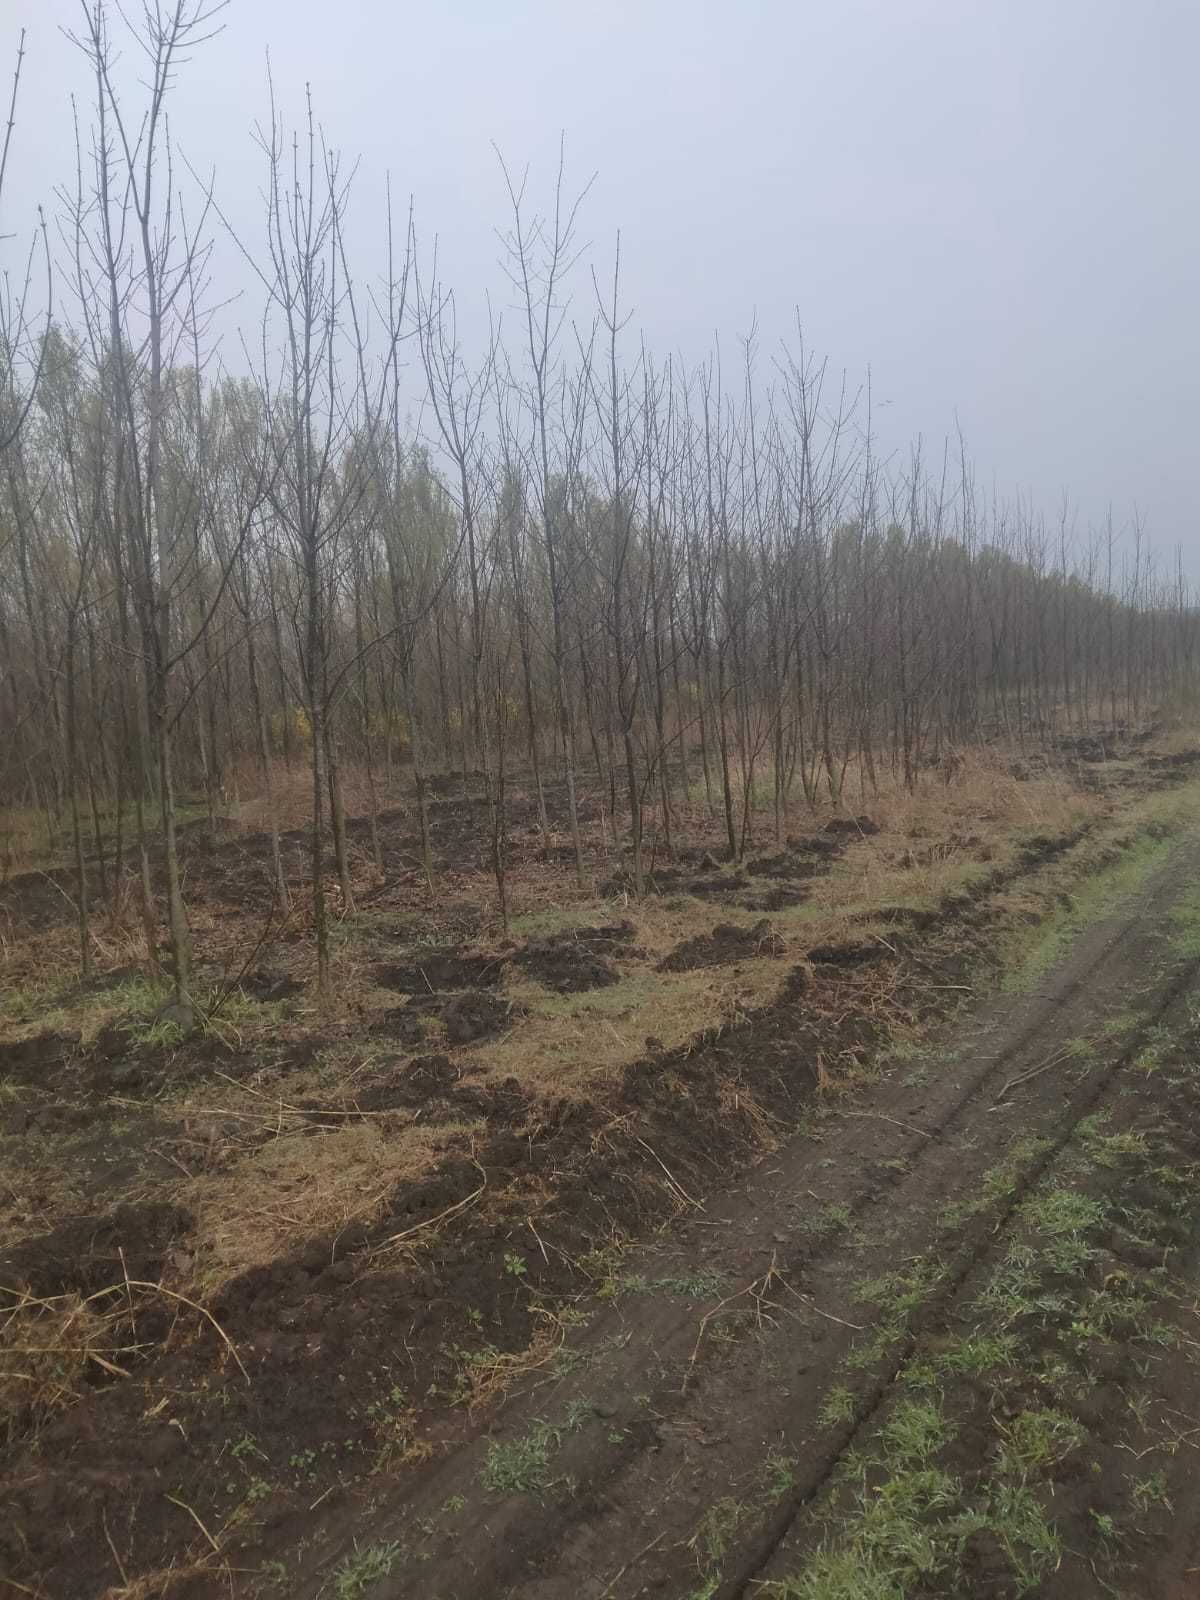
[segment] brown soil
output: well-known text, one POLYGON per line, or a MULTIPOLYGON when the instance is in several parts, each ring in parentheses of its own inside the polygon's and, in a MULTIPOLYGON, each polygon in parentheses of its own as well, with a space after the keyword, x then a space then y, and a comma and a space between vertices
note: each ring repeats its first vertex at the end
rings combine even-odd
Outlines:
POLYGON ((170 1247, 186 1233, 192 1219, 178 1207, 158 1202, 120 1205, 108 1213, 71 1219, 42 1236, 29 1239, 0 1255, 0 1282, 27 1284, 36 1296, 47 1298, 69 1292, 89 1294, 127 1276, 137 1279, 158 1278, 170 1247))
POLYGON ((878 942, 851 942, 813 946, 808 952, 808 960, 815 965, 828 966, 852 966, 884 959, 889 953, 887 945, 878 942))
POLYGON ((375 978, 379 985, 412 995, 419 996, 445 991, 494 988, 499 985, 503 974, 503 958, 480 955, 461 955, 433 950, 414 964, 382 964, 376 969, 375 978))
POLYGON ((769 956, 782 956, 785 952, 784 942, 773 929, 769 921, 765 918, 749 927, 722 923, 715 926, 710 934, 698 936, 680 943, 659 965, 659 971, 677 972, 727 964, 754 957, 769 956))
POLYGON ((611 958, 615 955, 631 955, 636 930, 631 922, 624 920, 610 924, 574 930, 568 933, 529 940, 513 960, 531 977, 558 993, 578 993, 619 982, 620 972, 611 958))

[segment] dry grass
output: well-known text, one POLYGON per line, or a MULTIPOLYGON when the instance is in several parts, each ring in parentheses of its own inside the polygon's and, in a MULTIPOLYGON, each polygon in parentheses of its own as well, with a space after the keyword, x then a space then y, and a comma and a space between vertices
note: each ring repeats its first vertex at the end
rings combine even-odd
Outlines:
POLYGON ((178 1187, 179 1198, 196 1216, 192 1241, 196 1259, 190 1280, 203 1292, 211 1292, 236 1273, 273 1260, 319 1235, 335 1234, 354 1223, 375 1221, 395 1188, 436 1168, 449 1143, 467 1141, 480 1124, 443 1124, 433 1129, 414 1126, 385 1130, 379 1121, 351 1123, 328 1133, 285 1133, 213 1174, 206 1174, 178 1187))
POLYGON ((84 1298, 75 1293, 42 1299, 18 1287, 0 1289, 0 1427, 10 1439, 16 1431, 39 1428, 50 1418, 74 1403, 84 1388, 89 1368, 96 1366, 110 1375, 126 1373, 123 1364, 137 1349, 122 1339, 121 1328, 127 1326, 123 1308, 107 1293, 84 1298))
MULTIPOLYGON (((649 1048, 673 1048, 770 1002, 790 971, 814 945, 887 932, 871 915, 884 906, 929 907, 1014 857, 1033 834, 1060 834, 1111 803, 1076 789, 1064 773, 1047 769, 1019 782, 1010 772, 1010 752, 964 754, 950 784, 931 772, 913 794, 891 780, 852 809, 867 811, 881 831, 854 841, 826 875, 807 881, 805 903, 770 915, 784 954, 679 973, 654 970, 675 946, 724 922, 752 925, 763 913, 679 894, 631 903, 576 891, 568 867, 520 860, 511 875, 515 939, 629 916, 639 954, 614 953, 621 982, 580 994, 560 996, 510 966, 501 991, 526 1009, 508 1033, 455 1052, 480 1086, 512 1075, 534 1098, 586 1097, 614 1081, 649 1048)), ((281 1012, 245 1006, 217 1017, 215 1027, 241 1052, 263 1051, 263 1071, 234 1085, 212 1074, 176 1092, 168 1084, 155 1107, 181 1134, 154 1136, 171 1151, 161 1169, 145 1164, 137 1193, 179 1199, 196 1217, 192 1266, 176 1286, 204 1298, 231 1275, 286 1254, 309 1240, 379 1216, 394 1189, 435 1169, 449 1148, 466 1148, 481 1124, 423 1126, 405 1113, 358 1116, 352 1099, 359 1083, 404 1053, 396 1043, 366 1037, 370 1023, 400 999, 374 982, 376 960, 405 955, 368 914, 346 921, 335 958, 335 997, 319 1009, 308 992, 281 1012), (310 1035, 318 1025, 331 1045, 309 1066, 280 1073, 278 1045, 310 1035), (342 1125, 317 1131, 299 1105, 326 1105, 344 1112, 342 1125), (206 1118, 226 1129, 197 1151, 196 1127, 206 1118)), ((129 1009, 129 994, 114 990, 51 1009, 51 990, 31 987, 47 970, 70 970, 74 933, 68 928, 19 942, 0 955, 0 987, 20 973, 30 981, 24 1014, 0 1019, 4 1035, 77 1026, 86 1038, 129 1009)), ((250 940, 245 919, 217 917, 200 904, 192 911, 198 946, 237 972, 250 940)), ((491 895, 486 877, 452 874, 429 928, 434 933, 491 895)), ((309 940, 271 948, 262 959, 306 980, 313 976, 309 940)), ((736 1095, 727 1112, 748 1119, 765 1149, 778 1134, 756 1105, 736 1095)), ((719 849, 719 824, 703 812, 683 837, 719 849)), ((834 814, 828 807, 793 814, 791 832, 815 832, 834 814)), ((34 1164, 70 1172, 71 1147, 50 1142, 34 1164)), ((135 933, 100 927, 114 957, 128 960, 135 933)), ((420 906, 421 890, 413 887, 381 916, 379 926, 420 906)), ((8 1232, 29 1231, 30 1206, 13 1204, 8 1232)), ((105 1117, 146 1116, 150 1107, 111 1102, 105 1117)), ((597 823, 588 829, 589 847, 607 861, 610 847, 597 823)), ((493 925, 476 948, 496 955, 500 930, 493 925)), ((1194 748, 1197 736, 1171 730, 1170 748, 1194 748)), ((765 817, 756 844, 757 854, 775 851, 765 817)), ((245 803, 237 826, 255 827, 255 812, 245 803)), ((286 823, 291 802, 280 791, 276 814, 286 823)), ((79 1192, 69 1184, 58 1188, 78 1208, 79 1192)), ((425 1049, 446 1049, 434 1027, 425 1049)), ((297 771, 295 804, 308 801, 297 771)), ((865 976, 861 1003, 870 1005, 871 979, 865 976)), ((844 1064, 827 1064, 831 1083, 844 1064)), ((856 776, 847 789, 858 800, 856 776)))
MULTIPOLYGON (((882 784, 867 808, 881 831, 855 841, 827 875, 808 881, 805 903, 769 915, 786 946, 782 957, 745 959, 730 965, 679 973, 659 973, 653 969, 679 942, 710 932, 717 921, 750 927, 762 913, 682 896, 650 897, 636 905, 596 899, 526 911, 518 926, 533 932, 565 931, 611 918, 616 909, 636 920, 636 940, 647 956, 615 986, 560 997, 527 978, 509 979, 504 991, 528 1008, 529 1017, 506 1038, 477 1046, 473 1057, 492 1074, 517 1076, 526 1086, 546 1095, 586 1096, 596 1079, 611 1079, 645 1052, 648 1036, 669 1049, 771 1001, 789 971, 814 945, 860 938, 872 931, 870 912, 890 905, 934 908, 945 894, 964 888, 974 876, 1015 858, 1023 839, 1037 833, 1060 834, 1099 809, 1100 801, 1077 790, 1063 773, 1050 771, 1021 782, 1010 774, 1008 758, 984 752, 965 755, 951 785, 934 773, 911 793, 899 781, 882 784)), ((792 819, 796 832, 819 829, 835 813, 829 807, 792 819)))

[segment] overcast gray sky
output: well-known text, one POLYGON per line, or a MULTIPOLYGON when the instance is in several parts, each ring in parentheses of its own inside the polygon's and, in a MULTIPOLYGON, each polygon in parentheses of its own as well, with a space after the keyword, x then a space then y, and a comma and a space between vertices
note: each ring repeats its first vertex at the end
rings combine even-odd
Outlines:
MULTIPOLYGON (((248 132, 264 108, 267 47, 282 101, 295 110, 308 80, 331 142, 363 159, 356 232, 364 241, 386 170, 402 193, 412 192, 423 236, 439 235, 444 271, 463 297, 502 296, 494 228, 504 220, 504 192, 490 141, 548 183, 562 129, 574 177, 599 174, 584 215, 586 236, 605 254, 620 226, 627 296, 652 348, 699 358, 717 328, 730 346, 757 311, 764 348, 800 314, 809 344, 858 377, 870 363, 880 422, 895 440, 920 431, 934 444, 959 422, 984 482, 1029 494, 1051 514, 1068 490, 1084 518, 1139 513, 1159 549, 1183 543, 1192 573, 1200 577, 1200 527, 1195 498, 1200 370, 1200 4, 1195 0, 647 0, 453 0, 415 6, 392 0, 232 0, 222 33, 182 71, 173 116, 174 138, 196 165, 215 164, 221 201, 241 226, 252 227, 260 168, 248 132)), ((72 174, 69 94, 89 95, 83 61, 60 34, 79 15, 76 0, 3 0, 0 46, 28 28, 28 56, 2 231, 28 227, 35 203, 72 174)), ((242 320, 254 324, 258 299, 248 292, 242 320)))

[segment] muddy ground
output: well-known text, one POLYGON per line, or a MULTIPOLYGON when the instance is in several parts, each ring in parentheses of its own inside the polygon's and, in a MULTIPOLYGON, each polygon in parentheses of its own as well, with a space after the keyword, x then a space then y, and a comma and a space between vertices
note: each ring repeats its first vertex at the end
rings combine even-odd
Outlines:
MULTIPOLYGON (((756 913, 765 883, 794 892, 871 836, 869 819, 846 819, 734 871, 697 853, 662 890, 715 906, 712 923, 655 958, 668 972, 760 961, 777 975, 764 1002, 672 1050, 650 1038, 614 1081, 559 1096, 480 1066, 479 1048, 520 1034, 526 984, 567 1005, 611 990, 650 961, 635 912, 481 951, 445 943, 373 964, 371 978, 394 1002, 370 1018, 373 1048, 327 1093, 271 1105, 272 1091, 327 1042, 312 1034, 245 1046, 235 1030, 176 1046, 111 1025, 87 1040, 54 1028, 0 1046, 5 1142, 70 1149, 74 1206, 40 1229, 51 1200, 11 1177, 0 1282, 9 1292, 0 1568, 14 1592, 53 1596, 158 1595, 721 1596, 766 1592, 824 1600, 951 1594, 1188 1595, 1200 1556, 1175 1529, 1194 1525, 1196 1222, 1195 961, 1200 953, 1189 763, 1121 768, 1132 804, 1037 837, 933 906, 875 905, 866 932, 802 950, 766 920, 721 921, 722 907, 756 913), (423 1170, 250 1270, 198 1290, 197 1229, 171 1166, 192 1177, 290 1142, 316 1159, 350 1129, 384 1153, 418 1127, 432 1141, 423 1170), (181 1086, 227 1084, 226 1104, 180 1114, 181 1086), (1153 790, 1176 797, 1169 813, 1141 803, 1153 790)), ((280 1007, 295 1003, 287 974, 255 969, 238 980, 280 1007)), ((237 901, 224 867, 207 893, 237 901)))

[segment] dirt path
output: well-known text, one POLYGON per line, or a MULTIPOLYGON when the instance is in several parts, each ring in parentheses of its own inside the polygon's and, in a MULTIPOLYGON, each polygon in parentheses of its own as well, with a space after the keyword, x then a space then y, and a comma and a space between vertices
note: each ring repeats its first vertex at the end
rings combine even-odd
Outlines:
POLYGON ((276 1575, 292 1595, 621 1600, 643 1595, 712 1600, 769 1592, 805 1600, 898 1600, 905 1595, 1200 1595, 1196 1474, 1200 1273, 1192 1246, 1200 1124, 1194 1006, 1200 945, 1189 887, 1200 879, 1200 844, 1185 841, 1119 912, 1092 926, 1035 989, 993 999, 932 1048, 765 1159, 740 1187, 706 1201, 687 1195, 689 1216, 648 1249, 615 1256, 601 1297, 534 1384, 506 1406, 490 1429, 431 1468, 410 1497, 295 1555, 276 1575))

